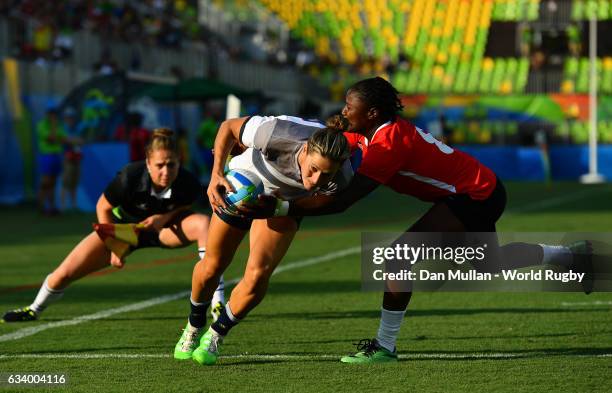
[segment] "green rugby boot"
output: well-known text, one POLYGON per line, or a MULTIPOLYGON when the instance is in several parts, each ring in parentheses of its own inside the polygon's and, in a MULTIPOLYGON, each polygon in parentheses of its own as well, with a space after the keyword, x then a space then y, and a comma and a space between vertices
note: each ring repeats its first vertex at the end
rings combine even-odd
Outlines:
POLYGON ((187 324, 179 340, 175 346, 174 353, 174 358, 180 360, 186 360, 191 359, 194 349, 198 346, 200 338, 204 329, 192 327, 188 321, 187 324))
POLYGON ((591 242, 587 240, 580 241, 577 241, 568 245, 568 249, 572 252, 573 261, 569 268, 571 270, 578 273, 585 273, 581 283, 584 293, 589 294, 593 291, 594 281, 594 269, 592 260, 593 254, 593 247, 591 242))
POLYGON ((38 317, 36 312, 28 307, 23 307, 23 308, 12 310, 5 313, 0 321, 0 323, 25 322, 37 320, 38 317))
POLYGON ((220 347, 223 341, 223 337, 210 328, 208 330, 200 340, 200 344, 193 352, 193 360, 198 363, 202 365, 211 365, 215 364, 219 355, 220 351, 220 347))
POLYGON ((374 363, 397 362, 398 359, 395 351, 392 352, 380 346, 376 340, 362 339, 360 342, 355 344, 357 347, 358 352, 353 355, 345 356, 340 359, 341 362, 346 363, 374 363))

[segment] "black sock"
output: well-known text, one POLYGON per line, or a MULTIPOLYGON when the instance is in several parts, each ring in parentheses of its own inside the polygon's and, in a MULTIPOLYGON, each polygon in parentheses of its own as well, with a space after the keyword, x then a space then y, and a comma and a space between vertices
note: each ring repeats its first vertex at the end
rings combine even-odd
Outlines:
POLYGON ((224 336, 228 334, 231 328, 238 324, 240 320, 235 317, 231 312, 231 310, 229 307, 229 303, 227 303, 225 308, 224 306, 221 311, 218 319, 210 327, 215 330, 220 335, 224 336))
POLYGON ((191 312, 189 318, 189 322, 191 326, 198 328, 202 328, 206 323, 206 313, 207 309, 211 302, 207 302, 195 304, 190 298, 191 312))

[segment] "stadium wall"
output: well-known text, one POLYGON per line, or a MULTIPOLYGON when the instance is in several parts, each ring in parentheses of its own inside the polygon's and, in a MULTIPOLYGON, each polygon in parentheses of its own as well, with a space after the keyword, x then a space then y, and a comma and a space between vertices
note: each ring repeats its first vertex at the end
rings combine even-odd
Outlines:
MULTIPOLYGON (((537 147, 497 146, 458 146, 459 149, 473 156, 493 170, 502 180, 531 181, 542 181, 547 180, 549 171, 551 180, 566 180, 573 181, 578 180, 580 176, 587 173, 589 169, 588 147, 583 145, 577 146, 550 146, 548 157, 537 147)), ((598 147, 599 172, 608 180, 612 179, 612 146, 605 145, 598 147)))
POLYGON ((80 210, 87 211, 95 211, 96 204, 100 196, 108 184, 120 169, 129 162, 129 151, 127 143, 98 143, 83 146, 83 159, 81 163, 81 176, 79 185, 77 189, 77 205, 80 210))
POLYGON ((0 204, 12 204, 17 203, 23 200, 25 196, 24 169, 24 164, 19 143, 13 128, 13 124, 5 97, 0 95, 0 197, 0 204))
MULTIPOLYGON (((502 179, 524 181, 543 181, 549 178, 556 180, 577 180, 579 176, 588 172, 588 148, 584 145, 564 145, 552 146, 549 151, 548 161, 538 147, 477 145, 459 145, 458 148, 472 155, 494 170, 502 179)), ((17 135, 16 126, 10 117, 5 96, 0 96, 0 199, 0 204, 15 204, 28 199, 36 189, 38 175, 35 168, 26 165, 36 154, 35 149, 24 149, 17 135)), ((106 185, 120 168, 128 162, 128 146, 124 143, 111 143, 89 144, 85 146, 82 167, 81 183, 78 188, 77 199, 78 207, 85 211, 94 211, 97 200, 106 185)), ((59 97, 54 96, 30 94, 22 97, 29 116, 31 139, 35 143, 35 123, 44 116, 44 108, 50 101, 59 102, 59 97)), ((608 179, 612 179, 612 145, 599 145, 599 171, 608 179)), ((187 129, 196 129, 200 115, 198 105, 189 105, 177 111, 182 123, 187 129)), ((173 106, 160 105, 155 111, 155 123, 175 126, 177 112, 173 106)), ((190 159, 198 161, 200 157, 193 151, 190 159)), ((196 144, 192 134, 188 141, 191 147, 196 144)))

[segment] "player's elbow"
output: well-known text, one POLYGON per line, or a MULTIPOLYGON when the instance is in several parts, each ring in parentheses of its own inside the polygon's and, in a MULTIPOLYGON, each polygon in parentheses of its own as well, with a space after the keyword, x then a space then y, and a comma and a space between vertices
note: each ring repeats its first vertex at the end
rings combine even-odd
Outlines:
POLYGON ((96 206, 96 211, 104 210, 107 209, 110 204, 108 202, 103 193, 98 200, 96 206))
POLYGON ((218 136, 223 135, 223 136, 235 139, 237 142, 239 139, 239 131, 240 129, 236 127, 236 119, 225 119, 221 124, 219 129, 218 136))
POLYGON ((104 194, 102 194, 98 200, 98 201, 96 205, 96 212, 98 219, 99 222, 105 222, 101 219, 108 216, 113 213, 112 212, 113 207, 110 203, 106 198, 104 194))

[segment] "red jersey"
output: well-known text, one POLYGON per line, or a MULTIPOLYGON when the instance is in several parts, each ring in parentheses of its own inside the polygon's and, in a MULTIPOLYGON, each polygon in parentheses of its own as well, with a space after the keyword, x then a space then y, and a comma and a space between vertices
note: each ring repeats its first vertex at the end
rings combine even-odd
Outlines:
POLYGON ((387 122, 377 129, 370 141, 360 134, 345 132, 352 151, 358 148, 362 150, 362 160, 357 172, 391 188, 400 193, 413 196, 424 201, 436 201, 444 197, 455 194, 466 194, 475 200, 484 200, 491 194, 496 185, 496 176, 494 172, 469 155, 448 146, 437 140, 430 134, 402 119, 398 118, 393 122, 387 122))

